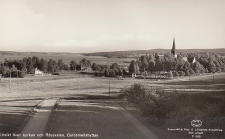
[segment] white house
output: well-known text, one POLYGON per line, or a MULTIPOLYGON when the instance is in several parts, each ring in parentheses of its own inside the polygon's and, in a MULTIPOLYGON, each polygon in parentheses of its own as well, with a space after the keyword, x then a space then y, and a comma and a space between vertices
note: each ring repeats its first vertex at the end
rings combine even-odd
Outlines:
POLYGON ((35 75, 43 75, 43 72, 36 68, 35 69, 35 75))

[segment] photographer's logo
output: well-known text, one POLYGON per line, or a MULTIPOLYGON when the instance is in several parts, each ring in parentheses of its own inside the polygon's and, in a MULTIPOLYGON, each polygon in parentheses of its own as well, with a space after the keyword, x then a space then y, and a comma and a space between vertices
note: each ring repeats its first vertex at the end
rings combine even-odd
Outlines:
POLYGON ((202 123, 201 120, 192 120, 191 123, 192 126, 195 127, 201 127, 202 123))

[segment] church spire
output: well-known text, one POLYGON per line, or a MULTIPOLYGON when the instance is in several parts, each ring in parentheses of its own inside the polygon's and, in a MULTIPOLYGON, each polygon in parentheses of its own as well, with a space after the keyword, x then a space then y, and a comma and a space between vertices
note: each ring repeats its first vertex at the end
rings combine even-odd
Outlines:
POLYGON ((175 57, 176 53, 175 42, 175 36, 173 40, 173 44, 171 52, 175 57))

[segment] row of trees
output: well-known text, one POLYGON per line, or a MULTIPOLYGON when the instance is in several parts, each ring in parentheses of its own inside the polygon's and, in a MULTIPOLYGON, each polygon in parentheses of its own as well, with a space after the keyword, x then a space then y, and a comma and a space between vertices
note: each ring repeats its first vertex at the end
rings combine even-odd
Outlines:
POLYGON ((34 73, 34 69, 36 68, 46 73, 49 72, 49 73, 53 73, 64 69, 68 69, 68 65, 64 64, 62 60, 61 59, 56 62, 56 61, 51 59, 47 60, 45 59, 39 59, 39 58, 35 56, 33 57, 26 57, 21 60, 16 60, 18 59, 13 60, 9 59, 11 60, 4 59, 6 60, 2 63, 0 63, 0 71, 4 76, 4 73, 10 69, 11 70, 17 70, 22 71, 26 73, 34 73), (14 68, 13 69, 13 64, 16 67, 14 68))
POLYGON ((80 61, 79 64, 76 61, 72 60, 68 66, 68 64, 64 64, 62 59, 56 61, 52 59, 47 60, 45 59, 39 59, 39 58, 35 56, 33 57, 26 57, 20 60, 16 59, 13 60, 9 59, 5 59, 4 62, 0 63, 0 74, 4 75, 3 76, 7 74, 9 70, 12 71, 19 71, 30 74, 34 73, 35 68, 36 68, 46 73, 51 73, 58 72, 64 70, 81 70, 82 67, 89 67, 91 66, 91 62, 90 61, 85 59, 85 58, 80 61))
POLYGON ((149 55, 142 56, 135 61, 131 61, 129 69, 129 72, 139 74, 137 73, 148 71, 148 72, 159 71, 177 71, 181 72, 181 71, 185 73, 190 74, 210 72, 218 72, 225 71, 225 58, 221 56, 217 55, 201 54, 190 54, 185 58, 180 55, 178 55, 176 59, 172 54, 165 54, 164 56, 160 56, 151 54, 149 55), (197 60, 194 63, 193 60, 197 60))
POLYGON ((172 54, 165 54, 164 56, 160 56, 156 54, 151 54, 139 57, 136 61, 131 61, 129 68, 129 73, 123 68, 116 63, 114 63, 111 65, 101 65, 94 63, 92 65, 91 61, 84 58, 77 63, 74 59, 68 64, 64 64, 62 59, 56 61, 52 59, 47 60, 45 59, 40 59, 36 56, 32 57, 26 57, 20 60, 9 60, 5 59, 4 63, 0 63, 0 74, 5 75, 10 68, 12 70, 13 65, 15 66, 14 70, 22 71, 25 73, 34 73, 34 69, 36 68, 46 73, 51 73, 58 72, 64 70, 83 70, 92 69, 92 70, 103 74, 103 72, 105 76, 114 76, 116 75, 121 76, 131 74, 137 74, 150 72, 157 71, 176 71, 180 73, 180 75, 186 75, 202 73, 213 72, 218 72, 225 71, 225 57, 220 56, 215 54, 201 53, 197 54, 193 53, 188 55, 187 60, 182 56, 178 55, 176 59, 172 54), (194 58, 197 62, 192 62, 194 58))

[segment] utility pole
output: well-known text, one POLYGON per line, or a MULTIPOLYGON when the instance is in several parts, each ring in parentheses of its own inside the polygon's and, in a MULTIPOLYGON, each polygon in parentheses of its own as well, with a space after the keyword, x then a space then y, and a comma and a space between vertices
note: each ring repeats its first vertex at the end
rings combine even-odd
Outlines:
POLYGON ((109 80, 109 97, 110 95, 110 78, 109 80))
POLYGON ((11 70, 9 70, 9 82, 10 92, 11 94, 11 70))
POLYGON ((214 73, 216 72, 213 72, 213 84, 214 82, 214 73))

